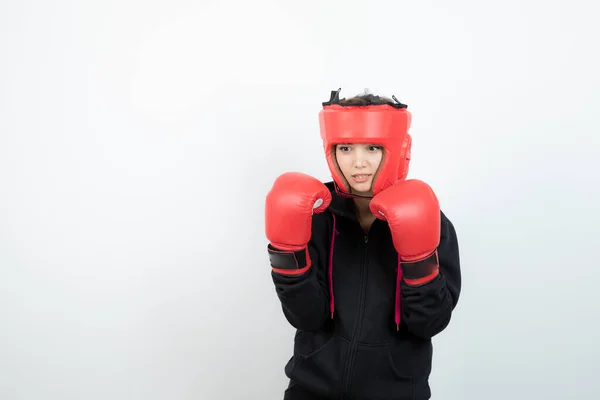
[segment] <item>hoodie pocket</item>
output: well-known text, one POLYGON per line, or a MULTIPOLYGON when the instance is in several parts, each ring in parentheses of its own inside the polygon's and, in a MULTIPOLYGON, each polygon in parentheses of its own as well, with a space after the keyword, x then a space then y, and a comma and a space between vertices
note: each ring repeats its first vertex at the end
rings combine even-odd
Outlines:
POLYGON ((395 366, 390 349, 388 345, 359 345, 357 351, 353 365, 351 387, 350 391, 353 396, 358 399, 383 400, 412 400, 414 395, 413 380, 411 376, 401 374, 395 366))
POLYGON ((309 391, 324 397, 334 397, 339 395, 343 368, 348 346, 346 341, 334 335, 301 331, 296 337, 293 360, 287 373, 288 377, 302 387, 309 391))

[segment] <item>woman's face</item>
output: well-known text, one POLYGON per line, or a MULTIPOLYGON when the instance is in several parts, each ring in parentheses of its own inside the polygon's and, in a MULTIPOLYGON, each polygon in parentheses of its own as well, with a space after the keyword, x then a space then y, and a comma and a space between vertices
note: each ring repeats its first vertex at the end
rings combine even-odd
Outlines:
POLYGON ((338 165, 344 177, 352 189, 354 193, 365 195, 371 195, 372 185, 374 177, 379 167, 383 157, 383 147, 378 145, 368 144, 337 144, 335 154, 338 165))

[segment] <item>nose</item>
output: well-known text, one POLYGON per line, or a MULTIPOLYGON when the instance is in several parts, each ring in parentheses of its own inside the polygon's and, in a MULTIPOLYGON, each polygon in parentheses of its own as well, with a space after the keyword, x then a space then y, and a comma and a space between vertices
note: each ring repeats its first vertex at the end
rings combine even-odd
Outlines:
POLYGON ((366 155, 363 149, 361 148, 357 148, 354 152, 354 167, 357 168, 364 168, 366 165, 366 155))

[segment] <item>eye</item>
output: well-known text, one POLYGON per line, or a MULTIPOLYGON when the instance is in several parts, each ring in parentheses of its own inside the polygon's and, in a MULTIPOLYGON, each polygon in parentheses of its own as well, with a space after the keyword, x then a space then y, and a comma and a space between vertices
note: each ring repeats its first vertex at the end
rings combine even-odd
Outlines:
POLYGON ((377 145, 371 145, 370 147, 369 145, 369 150, 372 151, 377 151, 382 150, 382 147, 377 145))
POLYGON ((337 149, 343 152, 346 152, 350 150, 349 146, 338 145, 340 146, 336 147, 339 148, 337 149))

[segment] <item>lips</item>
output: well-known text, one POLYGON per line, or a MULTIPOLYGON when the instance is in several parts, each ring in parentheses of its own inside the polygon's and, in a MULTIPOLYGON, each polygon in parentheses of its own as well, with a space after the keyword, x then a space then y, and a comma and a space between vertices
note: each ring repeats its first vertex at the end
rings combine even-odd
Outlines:
POLYGON ((355 182, 359 183, 363 183, 365 182, 369 179, 372 174, 353 174, 352 177, 355 182))

